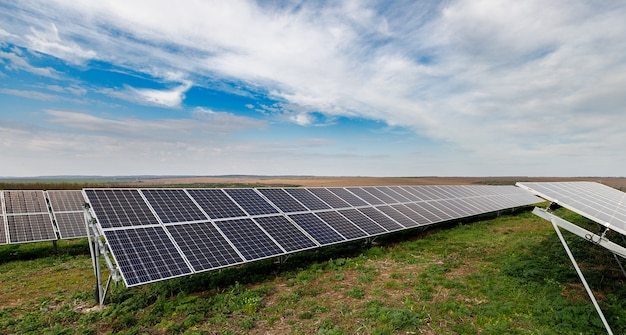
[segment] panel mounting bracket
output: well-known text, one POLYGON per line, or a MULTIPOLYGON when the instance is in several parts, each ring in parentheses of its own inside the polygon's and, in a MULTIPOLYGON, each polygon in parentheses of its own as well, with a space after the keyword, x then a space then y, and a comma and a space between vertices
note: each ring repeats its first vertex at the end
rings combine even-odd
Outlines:
POLYGON ((111 260, 108 246, 103 242, 103 238, 97 226, 96 220, 91 213, 89 204, 85 202, 84 209, 84 215, 93 267, 96 280, 95 291, 95 298, 101 309, 104 307, 104 302, 110 284, 112 280, 116 283, 122 278, 118 269, 111 260), (102 280, 100 261, 102 257, 104 259, 106 266, 109 271, 109 275, 105 284, 103 287, 102 280))
MULTIPOLYGON (((618 259, 617 256, 626 258, 626 248, 608 240, 605 235, 607 230, 603 231, 602 235, 598 235, 578 226, 551 213, 544 209, 535 207, 532 213, 546 220, 551 222, 569 258, 572 263, 592 302, 606 329, 608 334, 613 335, 611 328, 598 304, 596 299, 569 247, 561 232, 560 227, 590 242, 603 247, 610 251, 618 259)), ((624 272, 621 264, 618 260, 618 263, 624 272)))

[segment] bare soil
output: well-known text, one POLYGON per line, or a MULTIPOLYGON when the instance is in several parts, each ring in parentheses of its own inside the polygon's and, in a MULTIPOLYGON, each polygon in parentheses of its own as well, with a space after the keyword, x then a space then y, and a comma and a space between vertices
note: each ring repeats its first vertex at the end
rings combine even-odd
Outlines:
POLYGON ((519 181, 534 182, 557 181, 589 181, 598 182, 619 189, 626 189, 626 178, 608 177, 535 177, 512 176, 508 177, 189 177, 144 179, 136 182, 144 186, 183 184, 200 184, 204 183, 219 184, 249 184, 261 186, 294 185, 305 187, 326 187, 369 186, 416 185, 437 185, 504 184, 512 185, 519 181))

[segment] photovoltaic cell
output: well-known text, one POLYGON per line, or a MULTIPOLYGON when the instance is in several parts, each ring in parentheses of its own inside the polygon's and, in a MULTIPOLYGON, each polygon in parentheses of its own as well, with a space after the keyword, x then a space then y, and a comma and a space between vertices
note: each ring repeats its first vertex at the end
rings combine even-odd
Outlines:
POLYGON ((383 204, 385 203, 381 200, 377 198, 370 193, 367 192, 363 189, 359 187, 351 187, 346 189, 348 189, 348 190, 371 205, 376 205, 383 204))
POLYGON ((352 207, 348 203, 337 196, 328 190, 323 188, 310 188, 309 190, 319 198, 329 205, 333 208, 341 208, 352 207))
POLYGON ((261 217, 253 219, 271 236, 289 253, 297 250, 302 250, 318 246, 318 245, 303 233, 286 218, 283 216, 270 216, 268 217, 261 217))
POLYGON ((258 215, 278 213, 276 209, 252 189, 226 189, 225 192, 230 195, 233 200, 237 203, 251 216, 258 215))
POLYGON ((55 218, 61 239, 69 239, 87 237, 86 225, 85 222, 84 213, 80 212, 61 212, 57 213, 53 213, 55 218))
POLYGON ((438 217, 443 221, 452 219, 452 216, 446 213, 441 210, 439 205, 437 205, 437 201, 428 201, 430 202, 415 203, 422 206, 432 213, 436 215, 438 217))
POLYGON ((406 204, 406 206, 423 217, 427 220, 429 224, 443 221, 442 219, 430 211, 429 209, 432 209, 432 206, 428 205, 428 203, 423 202, 421 203, 414 203, 406 204))
POLYGON ((159 224, 157 219, 136 189, 86 189, 85 192, 88 198, 99 223, 103 229, 110 228, 139 226, 144 225, 159 224))
POLYGON ((375 235, 382 234, 388 231, 382 227, 361 212, 356 209, 346 209, 344 210, 340 210, 339 213, 370 235, 375 235))
POLYGON ((10 243, 18 243, 42 241, 53 240, 57 239, 49 214, 11 215, 6 216, 10 243))
POLYGON ((304 230, 322 245, 326 245, 344 241, 346 240, 318 217, 311 213, 305 213, 303 214, 297 214, 289 215, 290 218, 304 230))
POLYGON ((277 244, 273 241, 250 219, 235 219, 215 222, 218 227, 237 249, 248 261, 283 254, 284 253, 277 244))
POLYGON ((200 272, 240 263, 244 261, 235 250, 210 222, 201 222, 197 223, 169 225, 166 228, 170 233, 196 272, 200 272))
POLYGON ((191 270, 162 227, 139 227, 139 228, 116 230, 105 230, 104 234, 127 287, 185 275, 192 274, 191 270))
POLYGON ((177 223, 184 222, 205 220, 207 219, 198 207, 187 194, 183 189, 142 189, 141 192, 152 207, 163 223, 177 223))
POLYGON ((341 234, 348 239, 355 239, 365 237, 368 235, 337 212, 333 211, 328 212, 320 212, 316 213, 321 219, 331 226, 337 231, 341 234))
POLYGON ((421 201, 421 199, 409 192, 403 188, 398 186, 391 186, 393 187, 388 187, 388 188, 404 197, 405 198, 409 201, 421 201))
POLYGON ((287 192, 308 208, 310 210, 319 210, 330 209, 331 207, 317 197, 306 189, 289 188, 284 190, 287 192))
POLYGON ((242 209, 237 206, 221 189, 188 189, 187 191, 207 214, 210 218, 215 219, 241 217, 246 216, 242 209))
POLYGON ((351 206, 355 207, 368 205, 366 202, 359 198, 355 195, 347 190, 343 188, 328 188, 328 190, 346 202, 351 206))
POLYGON ((261 188, 257 190, 267 198, 282 211, 285 213, 307 211, 307 208, 301 204, 286 192, 282 189, 266 188, 261 188))
POLYGON ((7 214, 34 213, 48 213, 48 208, 43 191, 27 191, 19 190, 21 191, 8 190, 4 192, 5 205, 7 214))
POLYGON ((367 207, 363 208, 356 209, 389 231, 395 231, 405 228, 395 221, 376 209, 371 207, 367 207))

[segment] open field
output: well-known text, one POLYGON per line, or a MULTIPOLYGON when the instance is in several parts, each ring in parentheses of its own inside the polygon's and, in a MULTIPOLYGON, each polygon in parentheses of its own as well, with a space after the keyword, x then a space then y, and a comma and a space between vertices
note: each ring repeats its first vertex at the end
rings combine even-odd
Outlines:
MULTIPOLYGON (((526 210, 500 216, 488 216, 379 238, 374 246, 354 243, 297 254, 281 265, 268 260, 228 269, 127 289, 120 285, 111 288, 104 311, 95 307, 93 296, 94 279, 86 240, 59 241, 58 254, 54 253, 50 242, 0 247, 0 334, 29 333, 72 334, 277 334, 603 334, 603 328, 549 223, 534 216, 526 210)), ((616 333, 626 333, 626 290, 621 272, 613 259, 603 250, 570 235, 573 249, 585 273, 616 333)), ((562 209, 558 213, 578 222, 587 221, 562 209)))

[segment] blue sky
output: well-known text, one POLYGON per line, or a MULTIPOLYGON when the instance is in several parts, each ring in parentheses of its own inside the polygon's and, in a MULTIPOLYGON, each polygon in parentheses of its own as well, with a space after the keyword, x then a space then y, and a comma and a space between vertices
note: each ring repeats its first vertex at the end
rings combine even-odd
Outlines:
POLYGON ((351 176, 625 176, 626 155, 626 2, 622 1, 364 1, 102 1, 27 1, 0 2, 0 176, 83 175, 210 175, 233 174, 351 176))

